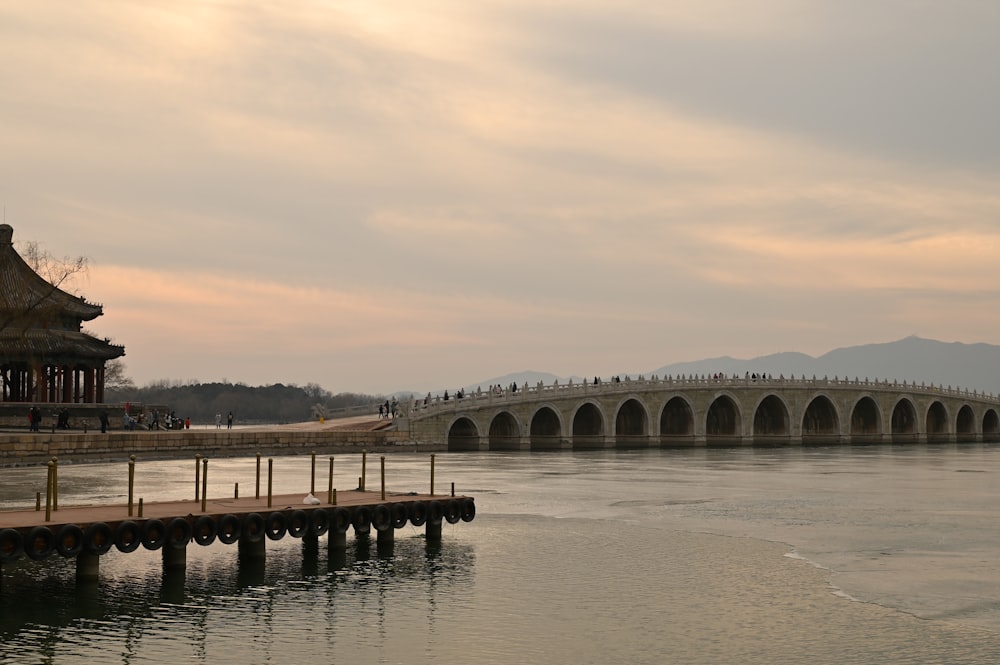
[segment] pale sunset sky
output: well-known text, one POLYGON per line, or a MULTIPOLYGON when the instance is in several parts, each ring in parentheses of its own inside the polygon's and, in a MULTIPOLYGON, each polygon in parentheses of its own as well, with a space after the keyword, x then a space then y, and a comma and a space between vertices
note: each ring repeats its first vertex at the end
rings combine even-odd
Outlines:
POLYGON ((1000 86, 1000 3, 989 1, 844 0, 554 1, 522 0, 340 2, 336 1, 44 1, 0 3, 0 199, 17 244, 35 240, 56 256, 86 256, 91 268, 69 289, 103 305, 105 314, 87 328, 126 346, 126 371, 140 386, 156 380, 318 384, 334 392, 448 389, 523 370, 585 376, 648 372, 664 364, 725 355, 744 358, 787 350, 819 355, 837 347, 894 340, 913 334, 944 341, 1000 343, 1000 86))

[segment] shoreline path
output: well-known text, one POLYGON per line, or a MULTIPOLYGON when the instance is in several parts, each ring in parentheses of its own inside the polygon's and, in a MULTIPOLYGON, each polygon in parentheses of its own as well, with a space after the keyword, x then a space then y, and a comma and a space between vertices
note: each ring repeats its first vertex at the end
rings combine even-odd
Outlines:
POLYGON ((371 415, 363 415, 343 418, 329 419, 322 422, 318 420, 284 424, 237 426, 233 428, 242 431, 334 431, 340 430, 355 431, 374 431, 393 428, 393 420, 380 419, 371 415))

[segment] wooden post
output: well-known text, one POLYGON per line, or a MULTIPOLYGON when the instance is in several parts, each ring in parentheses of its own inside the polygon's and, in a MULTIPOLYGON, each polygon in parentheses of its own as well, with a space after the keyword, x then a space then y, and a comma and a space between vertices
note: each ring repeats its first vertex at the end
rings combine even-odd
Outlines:
POLYGON ((367 454, 366 451, 363 451, 362 456, 362 473, 359 484, 359 488, 361 491, 365 491, 366 471, 366 458, 367 454))
POLYGON ((52 459, 53 468, 52 473, 52 508, 53 512, 58 512, 58 458, 54 456, 52 459))
POLYGON ((431 453, 431 463, 430 486, 430 493, 433 497, 434 494, 435 468, 435 455, 431 453))
POLYGON ((135 468, 135 456, 131 455, 129 460, 128 481, 128 516, 133 517, 134 478, 135 468))
POLYGON ((334 503, 333 496, 333 490, 334 492, 333 483, 334 461, 333 455, 329 459, 329 475, 328 498, 328 503, 332 504, 334 503))
POLYGON ((273 472, 273 458, 268 458, 268 473, 267 496, 267 506, 268 508, 272 507, 272 494, 273 472))
POLYGON ((261 464, 261 453, 257 451, 256 456, 256 475, 255 496, 256 500, 260 498, 260 486, 261 464))
POLYGON ((200 482, 201 462, 201 458, 200 454, 196 454, 195 459, 195 495, 194 500, 197 502, 199 499, 200 482))
POLYGON ((315 489, 316 467, 316 452, 312 450, 311 455, 311 475, 310 494, 315 495, 315 489))
POLYGON ((46 496, 46 512, 45 521, 47 522, 51 521, 53 474, 54 463, 50 460, 47 466, 48 470, 46 496))
POLYGON ((381 475, 381 500, 385 500, 386 496, 385 481, 385 457, 384 455, 380 457, 381 475))
POLYGON ((143 499, 141 496, 138 501, 138 517, 141 518, 143 517, 143 499))

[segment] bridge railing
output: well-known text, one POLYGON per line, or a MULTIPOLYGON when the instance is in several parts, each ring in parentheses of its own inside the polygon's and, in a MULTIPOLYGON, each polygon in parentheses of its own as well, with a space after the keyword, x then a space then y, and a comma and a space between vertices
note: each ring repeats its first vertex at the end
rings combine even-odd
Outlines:
POLYGON ((491 403, 510 403, 554 399, 591 394, 597 395, 633 392, 638 389, 678 389, 715 386, 720 389, 770 386, 779 389, 814 389, 831 387, 841 389, 872 390, 895 390, 922 394, 970 398, 985 401, 999 401, 995 394, 949 386, 884 379, 833 377, 774 377, 768 374, 747 374, 743 376, 715 374, 711 375, 686 375, 658 377, 654 375, 648 378, 641 375, 636 378, 627 377, 606 381, 598 380, 594 383, 585 381, 561 383, 557 380, 547 385, 540 381, 533 386, 513 384, 505 388, 496 386, 487 390, 480 389, 456 395, 431 395, 415 400, 411 410, 413 416, 427 415, 431 412, 448 411, 485 406, 491 403))

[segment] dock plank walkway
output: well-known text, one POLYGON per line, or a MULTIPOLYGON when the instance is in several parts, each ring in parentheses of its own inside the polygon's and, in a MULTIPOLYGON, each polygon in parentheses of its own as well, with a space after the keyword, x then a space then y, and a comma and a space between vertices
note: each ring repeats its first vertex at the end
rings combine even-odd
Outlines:
POLYGON ((202 501, 189 500, 154 502, 144 502, 142 516, 138 516, 138 501, 133 505, 133 515, 129 517, 127 504, 62 506, 56 511, 52 511, 50 520, 46 522, 44 506, 39 512, 34 509, 0 511, 0 529, 6 528, 25 529, 40 525, 52 527, 68 524, 86 525, 99 522, 112 524, 127 520, 168 519, 202 515, 219 516, 230 513, 238 515, 300 509, 307 511, 318 508, 373 506, 395 502, 434 501, 444 501, 468 497, 445 494, 386 493, 384 500, 380 491, 338 490, 335 505, 326 502, 326 493, 319 493, 320 504, 303 504, 303 494, 272 495, 270 508, 266 497, 207 498, 202 512, 202 501))

